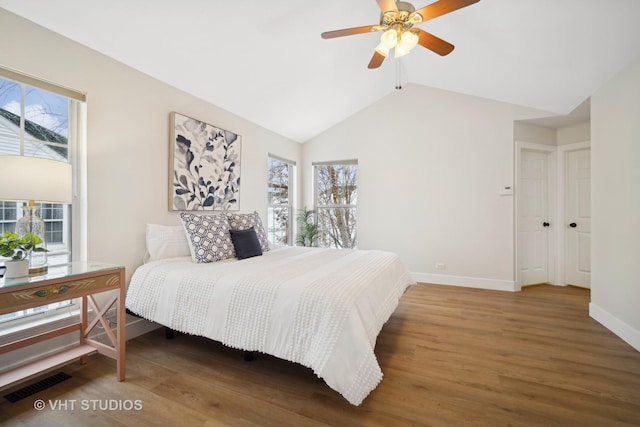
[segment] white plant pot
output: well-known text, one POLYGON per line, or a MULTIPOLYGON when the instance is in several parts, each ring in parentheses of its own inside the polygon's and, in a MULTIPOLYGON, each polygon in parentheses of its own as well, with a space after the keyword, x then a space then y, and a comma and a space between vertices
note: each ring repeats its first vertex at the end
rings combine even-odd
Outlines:
POLYGON ((5 267, 4 278, 7 279, 18 278, 28 276, 29 272, 29 262, 28 258, 23 260, 10 260, 5 262, 5 267))

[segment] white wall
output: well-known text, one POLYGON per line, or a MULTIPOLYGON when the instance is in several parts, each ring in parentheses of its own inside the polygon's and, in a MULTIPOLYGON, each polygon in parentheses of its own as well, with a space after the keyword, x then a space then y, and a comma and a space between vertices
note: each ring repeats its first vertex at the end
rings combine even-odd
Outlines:
POLYGON ((637 267, 640 256, 640 192, 638 188, 640 179, 640 58, 625 69, 595 93, 591 99, 592 184, 592 282, 590 314, 640 351, 640 272, 637 267))
POLYGON ((555 146, 557 145, 557 133, 556 129, 541 126, 528 123, 518 122, 514 124, 514 137, 515 141, 526 142, 555 146))
POLYGON ((553 146, 558 146, 589 141, 590 139, 590 121, 584 122, 559 128, 549 128, 533 124, 522 122, 514 123, 514 137, 516 141, 538 143, 553 146))
MULTIPOLYGON (((390 250, 399 254, 419 281, 514 290, 514 271, 513 196, 499 196, 501 186, 513 185, 514 163, 514 120, 537 117, 545 114, 538 111, 503 103, 415 85, 409 84, 308 142, 303 147, 303 168, 311 168, 311 162, 358 158, 358 232, 360 248, 390 250), (446 270, 435 270, 436 262, 446 263, 446 270)), ((305 204, 313 205, 312 177, 306 173, 303 178, 305 204)))
POLYGON ((144 256, 144 235, 146 223, 178 224, 177 212, 168 212, 168 185, 169 119, 171 111, 176 111, 242 135, 241 184, 240 210, 244 212, 256 210, 266 219, 267 209, 266 185, 268 152, 300 163, 301 146, 244 119, 165 84, 118 62, 8 12, 0 8, 0 61, 4 65, 58 84, 86 92, 88 104, 88 259, 126 265, 128 278, 144 256))
POLYGON ((557 129, 557 145, 564 145, 590 141, 591 137, 590 130, 590 120, 585 122, 557 129))

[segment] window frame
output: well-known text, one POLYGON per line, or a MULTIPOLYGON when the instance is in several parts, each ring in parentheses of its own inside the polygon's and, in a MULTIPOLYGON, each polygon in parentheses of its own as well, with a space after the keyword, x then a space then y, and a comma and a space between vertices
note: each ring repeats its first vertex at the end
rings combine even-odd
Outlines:
MULTIPOLYGON (((86 160, 83 156, 86 143, 86 95, 81 92, 58 85, 0 65, 0 79, 11 81, 19 85, 20 99, 20 116, 19 135, 5 135, 9 140, 13 139, 18 142, 19 150, 18 155, 25 155, 25 143, 37 144, 36 147, 64 147, 66 151, 66 161, 72 164, 74 197, 72 205, 62 205, 63 220, 43 218, 46 223, 63 221, 62 231, 63 239, 62 243, 48 241, 49 259, 53 256, 65 256, 66 260, 59 262, 49 263, 49 265, 67 265, 73 260, 84 259, 86 252, 86 218, 86 202, 78 203, 78 193, 83 196, 81 201, 85 201, 86 160), (51 93, 67 98, 67 144, 33 138, 25 130, 26 113, 25 109, 28 88, 51 93), (84 242, 83 246, 76 243, 84 242), (58 249, 61 244, 66 246, 58 249)), ((0 336, 15 330, 25 329, 58 315, 61 309, 78 311, 78 300, 74 299, 52 304, 48 304, 21 311, 16 317, 0 319, 0 336)), ((16 218, 6 221, 4 217, 5 203, 15 203, 8 201, 2 204, 3 216, 0 220, 4 223, 15 223, 22 215, 22 203, 15 202, 16 218)), ((54 204, 39 204, 43 210, 54 204)), ((39 153, 39 148, 33 154, 39 153)))
POLYGON ((340 246, 322 246, 322 234, 327 232, 322 229, 320 222, 321 215, 320 210, 341 209, 353 209, 355 212, 354 216, 355 218, 354 234, 353 245, 350 247, 353 249, 357 248, 358 244, 357 231, 357 190, 358 186, 357 181, 357 175, 358 159, 348 159, 350 160, 345 160, 322 162, 312 162, 313 172, 313 182, 315 214, 315 220, 318 227, 318 246, 325 247, 342 247, 340 246), (350 204, 325 204, 321 206, 319 203, 319 167, 323 167, 326 166, 356 166, 356 199, 354 203, 350 204))
POLYGON ((267 188, 267 203, 268 207, 267 220, 267 236, 270 243, 279 244, 270 238, 276 229, 272 223, 272 209, 286 209, 288 217, 287 227, 284 231, 287 237, 284 244, 288 245, 292 245, 294 240, 294 218, 293 213, 294 209, 294 205, 293 201, 294 195, 295 172, 296 162, 291 160, 286 159, 279 156, 268 153, 267 162, 268 171, 267 188), (288 172, 287 173, 288 178, 287 183, 287 198, 288 202, 286 205, 278 204, 279 205, 272 204, 269 195, 269 191, 271 183, 269 179, 269 161, 274 160, 286 164, 288 172))
MULTIPOLYGON (((2 135, 3 140, 8 141, 9 145, 17 144, 18 155, 23 156, 44 158, 67 162, 73 166, 70 159, 74 149, 72 137, 61 135, 55 131, 48 132, 48 128, 41 124, 30 121, 27 117, 27 109, 31 102, 38 102, 33 97, 39 98, 41 93, 48 93, 57 97, 66 104, 65 125, 64 129, 69 135, 69 123, 72 116, 72 100, 68 97, 25 82, 13 80, 2 75, 0 68, 0 79, 15 85, 19 97, 20 113, 10 113, 20 118, 16 135, 8 133, 2 135), (44 138, 40 139, 29 133, 33 131, 44 138), (27 154, 27 144, 31 148, 27 154), (28 130, 28 123, 32 129, 28 130), (39 130, 43 128, 47 130, 39 130)), ((36 203, 40 208, 40 216, 47 225, 54 223, 62 223, 61 232, 63 238, 59 241, 53 241, 48 238, 53 230, 46 228, 47 258, 57 257, 57 261, 48 261, 48 266, 55 266, 69 264, 72 256, 72 240, 71 211, 66 204, 36 203), (63 213, 61 219, 47 218, 46 214, 48 210, 59 210, 63 213)), ((9 228, 5 224, 15 224, 23 215, 23 202, 3 201, 3 211, 7 209, 7 204, 15 204, 16 218, 8 221, 1 218, 2 225, 0 229, 4 230, 9 228)))

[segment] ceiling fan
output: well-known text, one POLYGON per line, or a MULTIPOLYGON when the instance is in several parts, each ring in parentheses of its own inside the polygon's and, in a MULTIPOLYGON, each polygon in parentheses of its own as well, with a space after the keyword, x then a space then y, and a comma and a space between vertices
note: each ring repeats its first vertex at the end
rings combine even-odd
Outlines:
POLYGON ((418 28, 414 28, 414 25, 430 20, 478 2, 480 0, 439 0, 417 10, 412 4, 403 1, 385 0, 376 0, 381 10, 380 24, 323 32, 320 37, 326 39, 372 32, 383 31, 380 43, 376 48, 367 68, 379 68, 391 49, 395 49, 395 56, 399 57, 405 55, 418 44, 442 56, 447 55, 454 49, 453 45, 429 33, 418 28))

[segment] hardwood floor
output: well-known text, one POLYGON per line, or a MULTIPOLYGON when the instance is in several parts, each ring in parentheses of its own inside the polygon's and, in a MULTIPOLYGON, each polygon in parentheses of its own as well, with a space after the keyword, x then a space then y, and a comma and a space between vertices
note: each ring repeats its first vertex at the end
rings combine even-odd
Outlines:
POLYGON ((243 362, 242 353, 205 339, 181 335, 166 341, 162 329, 127 342, 127 381, 117 383, 113 360, 93 355, 87 365, 74 364, 63 368, 72 378, 14 404, 0 398, 0 424, 23 426, 119 425, 252 426, 411 426, 640 426, 640 354, 588 316, 589 291, 571 287, 536 286, 514 293, 430 285, 412 286, 380 335, 375 349, 385 378, 358 408, 351 405, 306 368, 261 354, 252 362, 243 362), (91 399, 110 405, 131 406, 138 400, 141 410, 121 408, 92 409, 91 399), (38 412, 32 407, 37 399, 43 399, 48 407, 38 412), (51 408, 49 401, 67 403, 67 408, 51 408), (68 407, 75 400, 75 409, 68 407))

